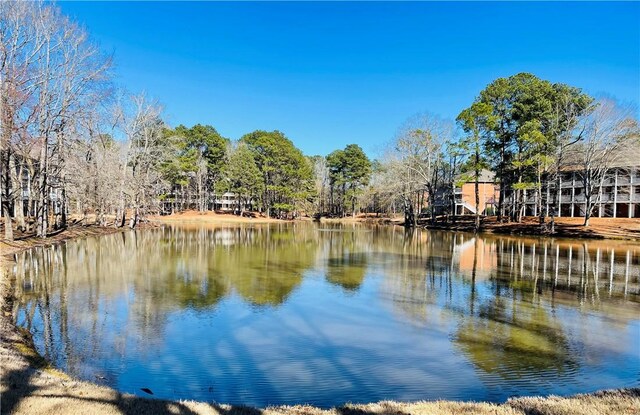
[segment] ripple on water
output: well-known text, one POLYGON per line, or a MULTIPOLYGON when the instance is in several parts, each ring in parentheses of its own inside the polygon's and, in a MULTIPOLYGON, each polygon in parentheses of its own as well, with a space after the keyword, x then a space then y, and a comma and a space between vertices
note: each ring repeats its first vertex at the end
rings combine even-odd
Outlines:
POLYGON ((443 232, 415 232, 409 235, 389 228, 340 227, 325 229, 302 225, 198 230, 178 227, 75 241, 51 248, 56 255, 43 255, 42 248, 16 258, 18 324, 31 328, 38 349, 58 366, 80 377, 144 396, 143 388, 151 389, 157 398, 188 399, 255 405, 308 403, 325 407, 354 401, 441 399, 505 401, 509 396, 575 392, 636 385, 640 379, 640 312, 638 246, 603 248, 584 241, 569 254, 568 242, 473 236, 443 232), (608 248, 615 262, 593 260, 608 248))

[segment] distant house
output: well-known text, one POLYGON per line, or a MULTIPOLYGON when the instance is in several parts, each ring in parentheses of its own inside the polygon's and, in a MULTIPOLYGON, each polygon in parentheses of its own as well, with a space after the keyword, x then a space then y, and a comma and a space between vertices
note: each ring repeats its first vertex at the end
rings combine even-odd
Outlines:
MULTIPOLYGON (((14 184, 9 175, 1 175, 0 180, 5 182, 3 187, 8 194, 15 194, 16 198, 22 198, 23 215, 28 216, 35 216, 37 200, 39 196, 36 190, 37 183, 34 181, 37 176, 39 169, 38 156, 39 158, 39 149, 38 145, 34 145, 26 156, 15 152, 12 155, 19 170, 20 185, 20 189, 14 189, 14 184)), ((58 214, 62 213, 61 196, 62 188, 60 184, 59 178, 53 175, 49 175, 47 179, 49 194, 48 202, 52 213, 58 214)), ((17 214, 16 210, 17 206, 14 199, 8 198, 2 198, 3 205, 7 206, 12 217, 17 214)), ((0 160, 7 157, 5 151, 0 149, 0 160)))
MULTIPOLYGON (((226 192, 222 194, 215 196, 214 205, 214 210, 227 211, 234 211, 239 208, 238 203, 238 199, 236 194, 232 192, 226 192)), ((253 204, 253 200, 249 201, 251 202, 245 204, 244 209, 250 212, 254 208, 253 204)))
MULTIPOLYGON (((468 174, 457 176, 457 182, 453 189, 453 200, 454 214, 459 215, 476 214, 475 201, 475 179, 468 174)), ((499 186, 495 182, 495 173, 486 169, 482 169, 478 177, 479 189, 479 206, 478 210, 481 215, 494 215, 499 196, 499 186)), ((452 204, 451 197, 451 189, 440 188, 437 192, 435 205, 436 213, 441 214, 450 208, 452 204)))
MULTIPOLYGON (((209 195, 205 202, 205 209, 208 210, 230 212, 251 211, 255 210, 257 203, 254 197, 252 198, 242 206, 239 203, 236 193, 230 192, 225 192, 221 194, 213 194, 209 195)), ((161 202, 161 211, 165 214, 173 212, 176 209, 198 209, 200 202, 197 195, 193 194, 184 195, 176 192, 165 195, 161 202)))

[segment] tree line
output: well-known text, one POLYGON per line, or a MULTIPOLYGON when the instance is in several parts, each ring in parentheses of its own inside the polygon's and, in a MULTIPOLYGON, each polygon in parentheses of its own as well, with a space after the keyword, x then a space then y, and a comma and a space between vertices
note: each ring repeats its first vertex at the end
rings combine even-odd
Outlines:
POLYGON ((5 239, 12 240, 14 231, 34 232, 41 237, 66 226, 68 213, 94 217, 96 224, 132 228, 146 215, 189 210, 215 210, 222 194, 233 194, 234 212, 243 215, 247 209, 272 217, 291 218, 306 215, 345 217, 363 212, 382 214, 403 213, 406 226, 415 226, 422 216, 433 222, 438 214, 452 215, 455 204, 454 189, 462 181, 476 182, 476 227, 480 223, 478 181, 482 168, 494 170, 500 189, 496 212, 500 220, 521 220, 527 195, 535 194, 541 223, 558 214, 560 173, 570 167, 576 170, 586 192, 585 225, 598 201, 610 167, 616 163, 623 148, 638 146, 638 112, 611 99, 595 99, 574 86, 546 81, 526 72, 495 80, 479 93, 476 99, 452 121, 425 112, 407 119, 380 157, 374 161, 355 143, 326 155, 305 156, 282 131, 253 131, 234 141, 220 135, 212 125, 170 126, 164 121, 161 104, 146 96, 127 91, 113 83, 112 57, 102 52, 85 30, 47 2, 0 2, 0 201, 5 239))

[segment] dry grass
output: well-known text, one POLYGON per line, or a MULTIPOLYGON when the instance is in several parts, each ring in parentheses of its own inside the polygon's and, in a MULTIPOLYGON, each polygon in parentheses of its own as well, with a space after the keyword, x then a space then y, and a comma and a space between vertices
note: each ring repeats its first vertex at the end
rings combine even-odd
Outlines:
POLYGON ((148 219, 155 222, 166 223, 183 223, 216 224, 242 224, 240 223, 253 224, 280 223, 288 222, 278 219, 270 218, 253 213, 246 213, 245 216, 240 216, 230 213, 219 213, 208 211, 206 212, 192 211, 191 210, 164 216, 150 216, 148 219))
POLYGON ((640 414, 640 388, 618 390, 602 391, 591 394, 587 394, 577 395, 565 398, 553 396, 544 398, 536 397, 528 397, 509 400, 506 404, 523 413, 529 415, 599 415, 612 414, 625 415, 640 414))
POLYGON ((67 239, 113 232, 118 230, 93 227, 81 227, 56 235, 53 241, 27 239, 9 244, 0 244, 2 251, 0 258, 0 356, 1 379, 0 384, 0 414, 39 414, 64 415, 87 414, 182 414, 186 415, 203 414, 230 415, 437 415, 471 414, 484 415, 583 415, 613 415, 640 414, 640 389, 615 390, 563 398, 557 397, 541 398, 537 397, 512 399, 503 404, 440 401, 407 403, 391 402, 382 402, 363 405, 347 405, 326 410, 308 406, 284 406, 261 409, 239 406, 220 405, 213 403, 149 399, 121 393, 109 388, 71 379, 68 375, 51 368, 45 360, 35 352, 29 334, 16 328, 11 319, 14 283, 8 270, 11 259, 7 255, 38 245, 54 243, 67 239))

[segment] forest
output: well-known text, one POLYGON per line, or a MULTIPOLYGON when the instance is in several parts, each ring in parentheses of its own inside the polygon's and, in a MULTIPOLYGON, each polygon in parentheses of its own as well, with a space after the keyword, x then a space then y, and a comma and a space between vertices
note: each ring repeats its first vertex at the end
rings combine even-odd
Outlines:
MULTIPOLYGON (((559 182, 562 170, 576 169, 586 193, 585 225, 591 215, 611 167, 616 166, 628 150, 639 148, 637 109, 608 97, 592 97, 578 87, 541 79, 527 72, 491 81, 454 120, 443 119, 432 112, 423 112, 409 117, 374 160, 357 144, 349 144, 326 155, 305 155, 284 132, 257 130, 234 140, 224 137, 211 125, 168 126, 160 102, 141 93, 132 92, 114 83, 114 57, 104 53, 79 24, 62 14, 56 6, 41 2, 0 2, 0 200, 5 240, 13 240, 15 231, 45 237, 54 230, 66 227, 71 213, 104 226, 133 227, 146 216, 190 210, 217 210, 217 200, 225 194, 233 194, 236 214, 243 215, 250 210, 270 217, 292 219, 304 216, 345 217, 363 212, 379 214, 403 213, 407 226, 415 226, 421 217, 436 221, 436 215, 451 215, 455 188, 462 182, 476 182, 476 205, 478 204, 478 178, 483 168, 495 172, 499 192, 496 213, 500 220, 517 221, 524 215, 525 194, 535 194, 541 223, 554 216, 560 199, 559 182)), ((476 227, 480 216, 476 208, 476 227)))

